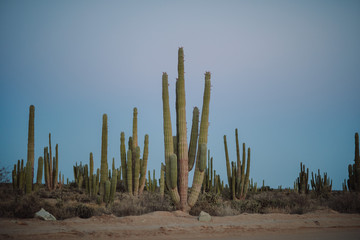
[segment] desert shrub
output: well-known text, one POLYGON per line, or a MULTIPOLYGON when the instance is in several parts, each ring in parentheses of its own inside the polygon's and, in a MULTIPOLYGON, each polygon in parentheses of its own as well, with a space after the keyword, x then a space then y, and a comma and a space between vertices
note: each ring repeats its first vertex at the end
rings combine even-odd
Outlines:
POLYGON ((208 213, 213 216, 224 216, 224 214, 226 214, 233 215, 231 210, 229 211, 230 207, 224 203, 224 202, 221 195, 213 192, 206 192, 204 193, 200 193, 199 197, 196 203, 189 213, 194 216, 195 216, 199 215, 201 211, 204 211, 208 213))
POLYGON ((338 193, 334 193, 330 198, 328 202, 328 207, 336 211, 343 213, 360 213, 360 196, 358 193, 352 192, 340 192, 338 193))
POLYGON ((75 206, 75 215, 81 218, 89 218, 93 216, 94 214, 94 208, 88 206, 84 204, 77 204, 79 205, 75 206))
POLYGON ((143 192, 143 194, 139 197, 133 197, 126 193, 120 194, 119 199, 120 197, 120 203, 116 202, 110 205, 110 209, 113 214, 119 217, 124 216, 135 215, 139 215, 155 211, 170 211, 174 210, 174 207, 170 200, 169 196, 165 195, 163 199, 161 198, 160 194, 156 193, 143 192))
POLYGON ((43 203, 43 201, 34 193, 31 194, 22 196, 14 201, 12 207, 14 214, 15 217, 22 218, 33 218, 36 212, 40 210, 43 203))
POLYGON ((261 213, 263 212, 263 208, 260 202, 253 199, 247 199, 245 200, 241 200, 231 201, 231 208, 239 212, 240 213, 261 213))

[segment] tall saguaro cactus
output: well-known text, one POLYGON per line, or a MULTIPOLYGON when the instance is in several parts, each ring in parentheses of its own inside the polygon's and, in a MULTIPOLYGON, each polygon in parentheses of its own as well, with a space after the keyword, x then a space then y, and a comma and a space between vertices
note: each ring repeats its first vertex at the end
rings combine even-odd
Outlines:
POLYGON ((34 105, 31 105, 29 109, 29 120, 28 133, 28 137, 27 162, 28 160, 31 164, 31 170, 32 178, 33 180, 34 172, 34 131, 34 123, 35 113, 35 109, 34 105))
POLYGON ((105 184, 108 179, 108 168, 107 155, 108 135, 107 115, 105 114, 103 114, 102 132, 101 149, 101 164, 100 175, 101 173, 100 180, 100 195, 103 199, 105 196, 105 184))
POLYGON ((349 191, 353 191, 360 192, 360 164, 359 145, 359 136, 357 132, 355 134, 355 151, 354 164, 349 164, 348 169, 349 174, 349 178, 347 181, 347 183, 349 191))
POLYGON ((197 132, 198 126, 198 112, 197 107, 194 112, 190 145, 188 148, 187 139, 186 114, 185 85, 184 70, 184 55, 183 48, 179 48, 178 55, 178 77, 176 83, 176 120, 177 134, 175 140, 172 135, 168 87, 168 75, 163 72, 162 81, 163 117, 165 154, 166 174, 166 185, 169 190, 170 196, 178 208, 185 211, 195 205, 200 192, 204 176, 204 171, 206 167, 206 155, 209 114, 210 90, 211 85, 209 72, 205 72, 205 85, 203 99, 203 104, 199 136, 197 132), (190 194, 188 197, 188 173, 192 168, 196 154, 196 145, 197 141, 199 148, 197 153, 194 177, 190 194), (174 150, 174 139, 176 143, 174 150), (190 163, 189 161, 190 154, 190 163))

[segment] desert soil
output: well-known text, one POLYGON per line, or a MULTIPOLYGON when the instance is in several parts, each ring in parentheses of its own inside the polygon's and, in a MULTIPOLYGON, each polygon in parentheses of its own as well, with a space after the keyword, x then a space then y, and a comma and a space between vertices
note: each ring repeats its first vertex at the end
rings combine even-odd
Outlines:
POLYGON ((110 215, 97 216, 87 219, 73 218, 60 221, 45 221, 37 219, 12 219, 0 218, 0 239, 89 239, 203 239, 247 239, 251 240, 264 239, 324 239, 328 240, 337 239, 360 239, 360 214, 342 214, 327 210, 300 215, 280 214, 243 214, 235 216, 219 217, 212 217, 211 222, 199 222, 196 217, 187 214, 179 211, 171 212, 155 212, 139 216, 117 217, 110 215))

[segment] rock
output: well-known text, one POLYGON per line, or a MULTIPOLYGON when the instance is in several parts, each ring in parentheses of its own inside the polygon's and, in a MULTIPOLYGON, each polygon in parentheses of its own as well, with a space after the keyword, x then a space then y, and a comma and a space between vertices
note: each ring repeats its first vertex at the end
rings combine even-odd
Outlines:
POLYGON ((211 216, 207 213, 203 211, 201 211, 199 216, 198 219, 199 221, 203 222, 207 222, 211 221, 211 216))
POLYGON ((43 220, 49 221, 53 221, 57 219, 51 214, 42 208, 41 209, 41 210, 35 213, 35 217, 38 218, 42 219, 43 220))

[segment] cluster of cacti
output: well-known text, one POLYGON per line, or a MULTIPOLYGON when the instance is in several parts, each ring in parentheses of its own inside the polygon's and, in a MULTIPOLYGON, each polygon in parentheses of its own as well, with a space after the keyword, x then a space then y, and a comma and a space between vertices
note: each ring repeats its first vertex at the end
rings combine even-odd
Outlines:
POLYGON ((223 190, 223 186, 221 183, 220 175, 218 175, 216 174, 216 170, 213 169, 213 157, 210 157, 210 150, 208 150, 208 164, 206 168, 205 173, 204 179, 203 181, 202 192, 212 192, 219 193, 223 190))
POLYGON ((137 108, 133 108, 133 126, 132 137, 129 137, 128 145, 128 149, 126 153, 125 138, 125 133, 121 131, 120 142, 120 148, 121 168, 123 181, 125 185, 126 190, 132 195, 136 196, 141 195, 143 191, 145 186, 147 166, 148 156, 149 141, 149 137, 146 133, 144 143, 143 157, 140 159, 140 148, 138 145, 137 122, 137 108))
POLYGON ((255 194, 258 190, 257 186, 257 182, 254 182, 252 177, 250 180, 249 188, 248 186, 248 191, 253 192, 255 192, 255 194))
POLYGON ((348 167, 348 173, 349 177, 347 181, 347 187, 349 191, 351 191, 360 192, 360 164, 359 145, 359 136, 357 132, 355 134, 355 153, 354 164, 349 164, 348 167))
POLYGON ((324 173, 324 174, 323 178, 320 173, 320 169, 318 169, 318 174, 315 173, 315 178, 314 175, 313 171, 312 173, 312 177, 311 182, 312 190, 314 190, 316 194, 321 195, 319 194, 323 194, 330 193, 332 189, 332 180, 329 180, 331 179, 327 177, 327 173, 324 173))
POLYGON ((157 185, 157 180, 155 176, 155 170, 153 170, 153 178, 151 179, 150 169, 148 172, 148 179, 146 179, 145 186, 146 186, 146 190, 149 192, 155 192, 158 186, 157 185))
POLYGON ((205 83, 202 112, 200 127, 200 131, 198 134, 198 126, 199 112, 198 108, 194 108, 190 143, 188 147, 187 141, 186 110, 184 68, 184 55, 183 48, 179 48, 178 53, 178 77, 176 81, 176 123, 177 135, 173 137, 172 132, 170 112, 168 86, 168 75, 163 72, 162 79, 163 118, 164 135, 166 175, 165 181, 171 197, 177 208, 186 211, 195 205, 199 195, 205 173, 206 164, 207 142, 209 119, 210 88, 211 84, 210 79, 210 72, 205 72, 205 83), (193 183, 189 197, 188 196, 188 174, 194 166, 196 157, 196 162, 193 183), (196 150, 198 144, 198 152, 196 150))
POLYGON ((308 179, 309 173, 309 169, 307 168, 305 172, 305 165, 302 164, 302 161, 300 164, 300 171, 299 176, 295 182, 294 185, 294 190, 296 190, 300 193, 303 194, 307 194, 309 191, 308 179))
POLYGON ((94 170, 93 154, 91 152, 90 154, 89 165, 85 164, 84 166, 80 161, 80 165, 77 165, 73 166, 74 174, 74 180, 79 189, 85 188, 87 194, 91 195, 89 196, 94 196, 98 194, 99 190, 100 169, 97 169, 97 170, 96 174, 93 174, 94 170))
POLYGON ((37 181, 35 186, 33 186, 34 168, 34 128, 35 108, 32 104, 29 108, 29 120, 28 133, 27 156, 27 162, 24 168, 24 160, 18 160, 17 166, 15 163, 12 173, 13 189, 19 189, 27 194, 32 192, 33 188, 37 191, 42 181, 42 174, 43 158, 41 157, 39 158, 38 163, 37 181))
POLYGON ((51 137, 51 133, 49 133, 49 147, 45 147, 44 150, 44 168, 45 184, 49 190, 55 190, 59 186, 58 182, 59 183, 60 182, 61 185, 61 178, 60 176, 60 181, 57 180, 58 174, 58 160, 59 162, 58 153, 58 144, 56 144, 55 149, 55 155, 56 156, 52 157, 51 137))
POLYGON ((237 162, 232 161, 230 169, 230 163, 227 145, 226 135, 224 135, 224 143, 226 163, 228 182, 232 198, 233 200, 239 199, 243 199, 246 197, 249 186, 250 162, 250 148, 248 148, 247 153, 247 160, 245 163, 246 155, 246 150, 245 143, 243 143, 242 163, 240 157, 240 150, 238 136, 238 131, 236 128, 235 131, 236 148, 237 156, 237 162), (246 172, 245 170, 246 167, 246 172))

